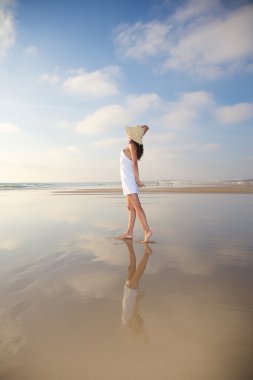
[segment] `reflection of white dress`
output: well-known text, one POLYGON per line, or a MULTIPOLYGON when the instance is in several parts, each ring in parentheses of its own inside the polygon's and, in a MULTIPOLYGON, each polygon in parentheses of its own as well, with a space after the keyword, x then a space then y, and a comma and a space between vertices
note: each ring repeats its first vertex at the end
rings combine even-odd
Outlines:
POLYGON ((122 303, 122 324, 124 327, 131 318, 133 314, 133 310, 137 300, 138 290, 139 289, 132 289, 125 285, 124 288, 124 293, 122 303))
POLYGON ((123 151, 121 151, 120 158, 120 172, 122 184, 122 187, 124 195, 136 193, 140 192, 134 176, 132 161, 127 157, 123 151))

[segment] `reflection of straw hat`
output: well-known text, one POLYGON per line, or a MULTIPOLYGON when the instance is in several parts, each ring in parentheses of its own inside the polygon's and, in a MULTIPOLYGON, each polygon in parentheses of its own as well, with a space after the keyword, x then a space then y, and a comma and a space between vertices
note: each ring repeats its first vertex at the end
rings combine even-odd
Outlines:
POLYGON ((135 126, 133 127, 125 127, 126 132, 129 138, 130 139, 131 139, 139 144, 142 144, 142 138, 144 134, 144 131, 142 127, 140 126, 135 126))

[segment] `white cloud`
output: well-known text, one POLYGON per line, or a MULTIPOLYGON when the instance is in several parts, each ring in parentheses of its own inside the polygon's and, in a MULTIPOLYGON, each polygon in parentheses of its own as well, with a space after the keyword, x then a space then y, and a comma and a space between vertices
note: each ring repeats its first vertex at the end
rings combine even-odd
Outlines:
POLYGON ((165 128, 172 129, 184 129, 189 127, 193 125, 200 117, 203 111, 206 113, 211 112, 214 106, 214 101, 212 96, 210 93, 202 91, 197 91, 195 92, 183 93, 177 102, 169 103, 166 106, 162 115, 157 120, 158 124, 165 128))
POLYGON ((169 70, 175 70, 186 71, 194 75, 210 79, 214 79, 224 74, 234 72, 251 67, 253 56, 253 46, 252 42, 253 28, 253 4, 247 4, 233 11, 223 8, 219 1, 191 0, 179 8, 173 15, 163 22, 153 21, 145 23, 125 24, 118 27, 115 33, 116 50, 122 55, 129 58, 138 59, 152 56, 160 62, 160 71, 165 72, 169 70))
POLYGON ((6 122, 4 123, 0 123, 0 133, 15 133, 19 131, 20 131, 20 129, 17 125, 10 123, 6 122))
POLYGON ((153 21, 148 23, 144 23, 138 22, 133 25, 127 24, 123 24, 117 27, 114 32, 116 45, 119 52, 121 54, 124 56, 133 58, 138 59, 143 58, 147 56, 153 56, 164 51, 164 47, 167 45, 168 39, 168 35, 170 31, 171 27, 163 22, 153 21))
MULTIPOLYGON (((86 116, 81 120, 76 123, 74 130, 79 133, 90 135, 95 135, 114 128, 131 124, 151 124, 156 125, 160 128, 164 128, 170 130, 186 129, 192 126, 204 115, 212 114, 215 108, 215 103, 213 97, 210 93, 202 91, 195 92, 183 93, 176 102, 167 102, 159 97, 156 93, 150 93, 139 95, 129 95, 123 105, 117 104, 105 106, 86 116)), ((171 135, 166 137, 171 139, 171 135)))
POLYGON ((213 10, 216 10, 220 5, 220 1, 218 0, 189 0, 185 5, 185 6, 176 11, 173 17, 176 21, 181 23, 193 18, 194 17, 199 17, 205 15, 209 13, 213 10))
POLYGON ((118 94, 118 89, 116 79, 119 74, 119 68, 115 66, 109 66, 102 69, 91 72, 86 71, 83 69, 78 70, 68 77, 63 83, 63 88, 66 92, 78 95, 82 95, 95 97, 99 97, 118 94))
POLYGON ((111 105, 101 108, 77 122, 75 129, 76 132, 90 135, 97 134, 106 130, 117 126, 121 124, 121 121, 128 122, 130 115, 127 114, 127 110, 120 105, 116 104, 115 105, 111 105))
POLYGON ((155 93, 144 93, 146 94, 138 95, 129 95, 126 100, 126 103, 128 108, 131 113, 134 113, 139 114, 145 112, 151 108, 153 107, 155 108, 160 107, 162 101, 160 97, 155 93))
POLYGON ((187 127, 191 125, 197 117, 197 113, 194 109, 185 108, 180 105, 175 105, 165 114, 161 117, 160 124, 161 125, 166 128, 173 129, 179 129, 187 127))
POLYGON ((46 73, 48 74, 44 74, 40 76, 40 80, 41 82, 45 82, 51 85, 53 85, 59 82, 60 82, 61 78, 56 74, 50 74, 46 73))
POLYGON ((15 42, 15 33, 16 35, 14 20, 11 8, 10 7, 12 3, 12 1, 6 0, 5 1, 1 0, 0 5, 0 58, 5 56, 7 52, 15 42))
POLYGON ((182 94, 181 101, 181 103, 185 106, 192 107, 196 109, 204 108, 206 107, 208 108, 213 106, 214 104, 214 100, 212 94, 209 93, 204 91, 196 91, 194 92, 190 92, 182 94))
POLYGON ((221 107, 217 109, 216 114, 218 121, 224 124, 231 124, 243 122, 249 120, 253 117, 253 103, 239 103, 234 105, 221 107))
POLYGON ((54 73, 46 73, 40 76, 40 81, 53 85, 58 83, 61 85, 64 92, 76 95, 82 96, 97 97, 110 96, 115 95, 119 93, 117 81, 121 74, 121 71, 119 67, 111 65, 95 71, 89 72, 83 68, 78 69, 74 70, 69 70, 65 73, 61 75, 58 74, 58 69, 56 69, 54 73))
POLYGON ((159 98, 156 94, 150 93, 152 94, 145 94, 138 96, 131 96, 127 97, 125 106, 119 104, 109 105, 99 109, 84 118, 76 123, 75 131, 79 133, 87 134, 91 135, 98 134, 102 132, 118 126, 126 125, 130 123, 135 123, 137 119, 146 111, 147 111, 154 106, 156 107, 159 102, 159 98))
POLYGON ((189 71, 194 74, 211 78, 215 78, 226 72, 235 70, 242 62, 253 58, 253 46, 252 42, 253 28, 252 18, 253 14, 253 5, 248 5, 229 13, 224 16, 214 19, 209 22, 198 26, 189 32, 188 30, 170 50, 169 57, 164 66, 167 69, 176 69, 189 71))
POLYGON ((66 120, 61 120, 56 123, 56 127, 60 129, 69 129, 73 127, 73 123, 70 122, 66 120))

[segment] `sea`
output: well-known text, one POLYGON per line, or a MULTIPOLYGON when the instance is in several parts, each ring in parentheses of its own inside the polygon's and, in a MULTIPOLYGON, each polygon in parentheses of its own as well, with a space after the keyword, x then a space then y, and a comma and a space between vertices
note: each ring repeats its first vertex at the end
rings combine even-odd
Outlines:
MULTIPOLYGON (((62 190, 69 190, 92 189, 100 189, 121 188, 121 182, 106 182, 101 181, 97 182, 8 182, 4 182, 0 183, 0 191, 11 191, 34 190, 47 190, 51 191, 62 190)), ((144 183, 146 187, 159 187, 157 188, 171 187, 206 186, 214 186, 237 185, 247 185, 245 184, 253 185, 253 179, 249 179, 215 180, 210 180, 206 181, 200 180, 193 180, 185 179, 181 180, 175 179, 167 179, 163 180, 153 180, 145 181, 144 183)))

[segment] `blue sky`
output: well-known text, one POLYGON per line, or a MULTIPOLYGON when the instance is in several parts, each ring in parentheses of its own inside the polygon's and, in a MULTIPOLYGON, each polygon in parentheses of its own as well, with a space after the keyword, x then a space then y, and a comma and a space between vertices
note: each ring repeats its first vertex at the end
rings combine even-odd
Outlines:
POLYGON ((127 142, 124 130, 124 125, 147 124, 151 129, 144 139, 145 154, 140 164, 142 180, 161 179, 217 179, 252 178, 253 156, 253 43, 253 3, 246 1, 195 0, 183 1, 120 1, 83 1, 73 0, 64 1, 0 0, 0 181, 119 181, 119 153, 127 142))

